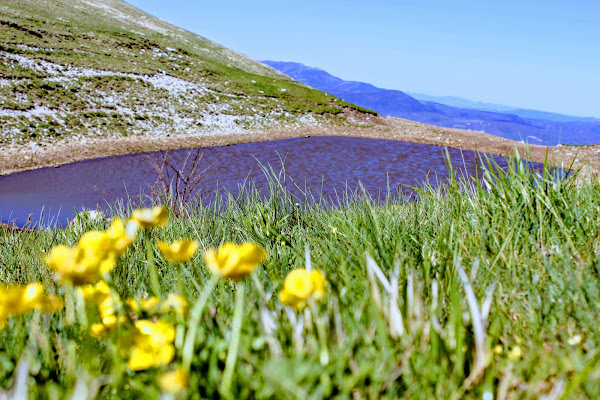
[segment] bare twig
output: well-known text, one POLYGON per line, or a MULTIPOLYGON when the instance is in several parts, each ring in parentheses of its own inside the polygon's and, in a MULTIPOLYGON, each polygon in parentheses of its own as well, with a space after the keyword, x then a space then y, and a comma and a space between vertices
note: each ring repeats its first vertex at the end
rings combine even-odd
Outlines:
POLYGON ((203 156, 201 149, 189 150, 181 166, 178 165, 171 161, 167 152, 163 152, 159 161, 149 156, 146 159, 155 169, 157 176, 156 181, 150 187, 150 196, 152 200, 157 200, 164 203, 172 200, 173 210, 176 216, 179 216, 184 208, 184 205, 188 204, 194 195, 200 199, 207 192, 198 190, 199 185, 203 179, 213 173, 211 169, 214 165, 214 161, 204 168, 201 168, 201 163, 203 156))

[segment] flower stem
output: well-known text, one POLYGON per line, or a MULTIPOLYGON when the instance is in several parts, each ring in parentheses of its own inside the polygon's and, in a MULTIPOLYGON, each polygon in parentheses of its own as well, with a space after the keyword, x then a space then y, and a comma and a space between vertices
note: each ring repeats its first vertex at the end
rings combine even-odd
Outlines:
POLYGON ((210 295, 216 283, 218 278, 213 276, 206 286, 204 287, 197 300, 190 312, 189 324, 187 333, 186 334, 183 349, 182 366, 186 372, 189 372, 194 348, 194 344, 201 316, 210 295))
POLYGON ((317 332, 320 344, 320 362, 321 366, 325 367, 329 362, 329 354, 327 346, 327 337, 326 330, 325 321, 323 317, 319 312, 318 308, 312 299, 309 299, 309 304, 313 320, 315 323, 317 328, 317 332))
POLYGON ((65 322, 66 326, 72 326, 75 322, 75 291, 72 285, 66 285, 65 288, 66 293, 65 294, 65 322))
POLYGON ((173 266, 175 270, 176 276, 176 283, 178 294, 183 297, 187 297, 187 291, 185 287, 182 271, 183 270, 183 266, 182 265, 174 264, 173 266))
POLYGON ((147 256, 150 284, 151 289, 154 295, 159 298, 161 297, 161 292, 158 271, 155 263, 154 254, 151 243, 148 237, 145 237, 146 241, 147 256))
POLYGON ((239 346, 243 316, 244 294, 244 285, 240 283, 236 285, 234 317, 232 329, 232 335, 222 380, 221 389, 221 393, 226 397, 232 397, 230 392, 239 346))
POLYGON ((261 282, 256 273, 255 273, 253 274, 252 275, 252 279, 255 286, 262 300, 265 304, 268 302, 268 299, 265 291, 261 282))

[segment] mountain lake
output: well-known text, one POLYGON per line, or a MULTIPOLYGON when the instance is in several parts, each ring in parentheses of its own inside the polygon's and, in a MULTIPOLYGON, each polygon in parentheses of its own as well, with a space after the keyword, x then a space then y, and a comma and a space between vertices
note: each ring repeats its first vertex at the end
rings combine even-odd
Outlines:
MULTIPOLYGON (((475 152, 422 144, 385 140, 335 136, 314 136, 191 150, 187 149, 162 152, 130 154, 83 161, 52 168, 44 168, 0 177, 0 217, 2 222, 18 225, 50 226, 55 225, 63 226, 76 215, 76 210, 100 209, 109 214, 110 205, 120 201, 149 205, 148 196, 152 193, 151 186, 156 183, 159 176, 156 167, 162 167, 164 158, 185 176, 189 175, 193 159, 198 151, 196 195, 200 194, 204 203, 213 201, 216 191, 238 193, 241 184, 253 182, 266 194, 266 169, 278 175, 285 168, 283 185, 302 200, 307 188, 312 194, 311 201, 327 201, 334 204, 346 193, 359 193, 364 188, 369 194, 384 199, 389 193, 407 196, 415 193, 408 187, 419 187, 429 180, 433 186, 445 181, 449 175, 447 167, 448 155, 454 169, 471 175, 480 157, 475 152), (183 167, 189 155, 187 166, 183 167)), ((507 166, 504 157, 493 156, 499 166, 507 166)), ((175 176, 173 169, 165 168, 167 180, 175 176)))

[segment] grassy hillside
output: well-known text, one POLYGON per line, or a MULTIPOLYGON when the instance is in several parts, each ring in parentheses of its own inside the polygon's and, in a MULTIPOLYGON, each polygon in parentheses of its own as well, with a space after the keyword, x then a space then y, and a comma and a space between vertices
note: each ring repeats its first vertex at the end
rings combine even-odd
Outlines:
POLYGON ((391 200, 381 206, 358 196, 336 209, 307 204, 281 190, 275 179, 267 200, 250 190, 238 198, 225 197, 228 208, 208 207, 178 209, 180 217, 171 216, 166 226, 144 232, 119 261, 106 280, 119 307, 111 309, 122 321, 110 334, 97 334, 99 302, 84 303, 69 286, 58 284, 44 260, 55 245, 75 245, 86 230, 107 228, 107 222, 82 219, 77 226, 64 230, 29 232, 10 231, 0 232, 0 275, 5 283, 42 282, 47 295, 56 294, 67 302, 64 308, 52 314, 36 311, 7 318, 0 334, 0 386, 7 397, 28 392, 31 398, 62 398, 67 394, 104 398, 155 398, 182 385, 177 398, 394 399, 398 398, 461 399, 597 398, 600 394, 600 335, 597 323, 600 317, 600 187, 597 181, 582 185, 551 177, 549 172, 532 176, 526 169, 514 168, 505 173, 484 172, 485 183, 451 181, 444 189, 425 189, 417 201, 391 200), (269 254, 251 276, 238 282, 212 278, 203 253, 226 242, 254 242, 269 254), (302 311, 284 307, 279 297, 289 270, 307 267, 306 247, 314 269, 324 272, 327 281, 324 298, 313 298, 302 311), (156 340, 175 352, 145 369, 130 364, 138 348, 136 322, 156 318, 175 330, 175 335, 157 334, 156 340), (124 299, 142 299, 155 293, 178 293, 188 299, 191 309, 181 315, 150 309, 144 311, 130 309, 124 299), (170 241, 184 237, 197 240, 201 249, 191 260, 177 266, 165 260, 156 246, 159 240, 170 241), (180 379, 165 386, 165 373, 183 371, 180 379))
POLYGON ((91 136, 157 135, 186 134, 199 135, 218 132, 243 132, 248 130, 307 123, 314 124, 343 117, 341 113, 346 103, 296 82, 263 65, 196 35, 161 21, 119 0, 0 0, 0 145, 53 141, 58 138, 79 140, 91 136))

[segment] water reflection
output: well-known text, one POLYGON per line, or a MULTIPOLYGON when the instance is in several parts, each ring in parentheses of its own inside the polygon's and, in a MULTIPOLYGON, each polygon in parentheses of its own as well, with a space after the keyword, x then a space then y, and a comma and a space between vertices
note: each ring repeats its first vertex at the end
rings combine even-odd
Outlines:
MULTIPOLYGON (((297 138, 201 149, 202 158, 198 164, 198 172, 203 172, 198 186, 207 202, 218 187, 237 193, 238 186, 246 177, 260 185, 265 185, 265 177, 258 162, 279 171, 284 160, 288 188, 292 188, 296 185, 309 188, 315 195, 331 198, 348 188, 353 189, 362 184, 368 192, 386 191, 389 185, 392 191, 400 190, 404 185, 419 186, 429 177, 442 182, 448 175, 445 149, 438 146, 374 139, 323 136, 321 137, 297 138)), ((159 152, 110 157, 74 163, 56 168, 47 168, 0 177, 0 215, 2 222, 12 222, 22 226, 30 217, 35 222, 39 221, 63 224, 75 216, 75 209, 106 209, 108 204, 127 197, 149 194, 149 187, 157 180, 157 173, 150 160, 160 165, 163 155, 159 152)), ((447 149, 454 167, 473 168, 476 161, 476 154, 470 151, 447 149)), ((180 169, 190 150, 175 150, 167 153, 168 160, 180 169)), ((505 165, 504 159, 497 157, 498 162, 505 165)))

